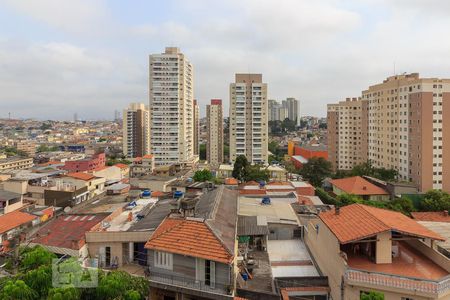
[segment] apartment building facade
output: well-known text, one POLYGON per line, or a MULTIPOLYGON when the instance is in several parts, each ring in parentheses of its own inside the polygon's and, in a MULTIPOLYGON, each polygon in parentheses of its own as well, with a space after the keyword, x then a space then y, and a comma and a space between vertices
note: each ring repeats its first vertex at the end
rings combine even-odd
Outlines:
POLYGON ((199 106, 197 100, 194 100, 193 114, 194 121, 193 128, 193 133, 194 139, 193 137, 194 143, 194 155, 199 155, 199 145, 200 125, 200 121, 199 106))
POLYGON ((356 165, 367 161, 367 154, 368 148, 367 135, 368 121, 367 114, 368 102, 359 98, 349 98, 336 104, 329 104, 327 108, 327 119, 328 157, 335 170, 350 170, 356 165))
POLYGON ((450 192, 450 170, 444 167, 450 165, 450 133, 444 129, 450 127, 450 79, 426 78, 420 78, 418 73, 390 76, 381 83, 370 87, 362 93, 362 98, 369 102, 368 117, 368 158, 373 162, 374 166, 398 170, 400 180, 414 182, 421 192, 431 189, 442 189, 450 192))
POLYGON ((195 159, 194 154, 194 89, 193 66, 179 49, 175 47, 166 47, 165 52, 161 54, 156 54, 150 55, 149 68, 149 79, 150 139, 150 152, 154 157, 156 166, 191 162, 195 159))
POLYGON ((31 168, 33 165, 33 158, 15 157, 7 157, 9 158, 0 159, 0 173, 8 172, 16 170, 25 169, 31 168))
POLYGON ((223 146, 224 142, 223 135, 223 114, 222 99, 212 99, 206 110, 207 118, 207 137, 206 158, 209 164, 213 167, 217 168, 223 161, 223 146))
POLYGON ((234 162, 239 155, 243 155, 247 157, 248 161, 252 163, 266 163, 268 160, 268 117, 267 88, 267 84, 262 82, 262 74, 235 74, 235 82, 230 84, 230 161, 234 162))
POLYGON ((150 131, 149 133, 150 126, 149 122, 150 118, 149 108, 142 103, 131 103, 129 107, 123 110, 123 152, 125 156, 129 158, 141 157, 150 153, 150 131))
POLYGON ((286 101, 287 108, 288 114, 288 118, 293 121, 295 121, 297 126, 301 125, 300 124, 300 115, 299 111, 300 107, 299 102, 297 99, 293 98, 287 98, 286 101))

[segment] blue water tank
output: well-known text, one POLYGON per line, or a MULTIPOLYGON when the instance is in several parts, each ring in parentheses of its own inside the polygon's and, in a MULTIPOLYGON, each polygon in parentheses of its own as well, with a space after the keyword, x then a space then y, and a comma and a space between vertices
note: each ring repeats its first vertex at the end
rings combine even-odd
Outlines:
POLYGON ((261 203, 267 205, 271 203, 271 202, 270 198, 266 196, 267 197, 263 197, 261 203))
POLYGON ((248 274, 244 272, 244 273, 241 274, 244 281, 247 281, 248 279, 248 274))
POLYGON ((183 196, 183 192, 179 191, 175 191, 173 195, 174 198, 181 198, 183 196))
POLYGON ((259 185, 261 188, 265 186, 266 185, 265 181, 261 181, 260 180, 259 185))
POLYGON ((142 193, 142 197, 150 197, 151 195, 151 191, 149 190, 144 190, 142 193))

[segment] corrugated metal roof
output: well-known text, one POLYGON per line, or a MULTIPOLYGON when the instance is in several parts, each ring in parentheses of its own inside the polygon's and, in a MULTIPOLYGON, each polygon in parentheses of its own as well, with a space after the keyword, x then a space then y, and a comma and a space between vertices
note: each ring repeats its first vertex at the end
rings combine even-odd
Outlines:
POLYGON ((268 235, 269 233, 268 227, 266 222, 266 225, 258 225, 258 217, 256 216, 239 216, 238 219, 237 235, 239 236, 243 236, 245 235, 249 236, 262 235, 268 235))

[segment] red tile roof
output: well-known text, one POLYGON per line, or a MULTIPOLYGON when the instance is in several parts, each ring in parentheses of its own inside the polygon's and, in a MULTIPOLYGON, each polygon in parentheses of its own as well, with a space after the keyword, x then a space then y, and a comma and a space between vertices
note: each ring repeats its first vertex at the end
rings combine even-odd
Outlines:
POLYGON ((62 215, 51 221, 45 226, 42 227, 34 236, 36 237, 33 242, 41 245, 78 250, 85 244, 85 233, 105 218, 105 215, 62 215))
POLYGON ((438 212, 412 212, 411 214, 414 219, 418 221, 439 222, 450 222, 450 216, 448 212, 449 211, 442 211, 438 212))
POLYGON ((78 173, 70 173, 66 174, 66 176, 81 180, 87 181, 91 180, 95 178, 96 177, 90 174, 86 173, 76 172, 78 173))
POLYGON ((228 185, 238 185, 238 183, 239 183, 237 179, 233 178, 226 178, 225 180, 225 184, 228 185))
POLYGON ((149 159, 153 158, 153 155, 148 154, 146 155, 145 155, 141 158, 145 159, 149 159))
POLYGON ((14 211, 0 216, 0 233, 5 233, 15 228, 32 221, 33 220, 37 218, 38 217, 27 213, 26 213, 18 211, 14 211))
POLYGON ((244 195, 264 195, 266 194, 266 190, 260 189, 240 189, 239 192, 239 194, 244 195))
POLYGON ((118 164, 113 165, 120 168, 121 169, 125 169, 129 168, 129 166, 125 164, 120 163, 116 163, 118 164))
POLYGON ((330 183, 346 193, 350 194, 361 195, 388 195, 388 193, 383 189, 371 183, 365 179, 359 176, 331 180, 330 183))
POLYGON ((164 195, 165 195, 165 193, 161 191, 152 191, 151 194, 152 197, 160 197, 164 195))
POLYGON ((421 225, 417 222, 398 212, 373 207, 360 204, 354 204, 340 208, 340 213, 336 215, 335 210, 319 213, 320 219, 324 222, 337 238, 342 245, 350 242, 360 240, 387 231, 394 231, 413 236, 424 238, 429 238, 437 240, 445 240, 443 237, 421 225))
POLYGON ((226 247, 222 243, 214 234, 207 224, 201 221, 181 219, 166 218, 160 225, 146 244, 144 248, 155 250, 202 258, 227 264, 231 263, 233 259, 233 255, 227 251, 226 247))

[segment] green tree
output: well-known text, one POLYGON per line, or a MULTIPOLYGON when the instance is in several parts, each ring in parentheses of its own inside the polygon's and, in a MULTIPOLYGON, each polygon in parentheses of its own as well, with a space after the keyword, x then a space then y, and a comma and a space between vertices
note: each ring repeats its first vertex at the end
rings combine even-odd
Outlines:
POLYGON ((305 180, 309 181, 312 185, 316 186, 321 186, 323 180, 328 177, 332 175, 332 164, 328 161, 323 158, 312 157, 308 162, 303 165, 301 171, 300 169, 300 173, 305 180))
POLYGON ((253 165, 248 165, 247 168, 245 179, 245 181, 268 181, 270 177, 270 174, 268 170, 264 168, 257 164, 253 165))
POLYGON ((31 300, 38 299, 38 295, 35 291, 25 284, 25 282, 21 280, 14 280, 12 279, 7 281, 5 285, 0 291, 0 299, 5 300, 31 300))
POLYGON ((52 259, 56 258, 56 255, 46 250, 40 246, 36 246, 32 248, 25 248, 20 250, 20 257, 21 255, 19 266, 20 270, 24 272, 35 269, 41 266, 51 265, 52 259))
POLYGON ((398 173, 397 171, 393 169, 377 168, 373 166, 371 161, 370 160, 368 161, 360 164, 353 167, 350 173, 352 177, 353 176, 369 176, 377 178, 384 181, 395 181, 397 177, 398 173))
POLYGON ((79 289, 72 287, 65 287, 63 288, 51 288, 48 293, 47 300, 79 300, 81 296, 81 293, 79 289))
POLYGON ((319 187, 316 187, 315 191, 315 195, 319 197, 322 201, 324 203, 330 205, 337 205, 339 204, 335 198, 333 197, 323 189, 319 187))
POLYGON ((240 181, 245 181, 247 177, 247 169, 249 164, 247 158, 243 155, 239 155, 236 159, 236 161, 235 161, 232 173, 232 176, 236 179, 240 181))
POLYGON ((387 208, 404 213, 404 214, 408 215, 413 211, 415 210, 414 205, 411 199, 407 197, 400 197, 402 198, 397 198, 389 202, 387 202, 387 208))
POLYGON ((288 118, 287 118, 282 121, 281 126, 282 130, 286 132, 292 132, 296 130, 296 125, 295 120, 291 120, 288 118))
POLYGON ((109 273, 105 275, 100 279, 99 284, 96 291, 98 299, 102 300, 119 299, 123 298, 128 299, 135 299, 137 293, 131 293, 128 291, 133 291, 137 292, 141 297, 136 299, 141 299, 148 296, 149 288, 148 284, 144 278, 134 277, 127 273, 122 271, 115 271, 109 273), (130 298, 124 298, 129 296, 130 298))
POLYGON ((347 205, 358 203, 363 203, 363 199, 356 195, 344 193, 337 196, 336 199, 340 205, 344 206, 347 205))
POLYGON ((421 202, 420 207, 422 211, 439 211, 450 210, 450 196, 447 192, 438 190, 431 190, 426 193, 425 194, 423 199, 421 202))
POLYGON ((320 123, 319 125, 319 129, 327 129, 327 123, 320 123))
POLYGON ((206 160, 207 153, 206 149, 207 145, 205 144, 200 144, 199 147, 199 159, 202 160, 206 160))
POLYGON ((25 273, 23 277, 23 281, 32 289, 37 292, 40 298, 44 298, 47 294, 52 285, 52 270, 50 265, 42 265, 35 269, 31 270, 25 273))
POLYGON ((360 299, 361 300, 384 300, 384 294, 380 292, 371 291, 369 292, 361 292, 360 299))
POLYGON ((194 180, 198 182, 212 181, 214 178, 212 174, 209 170, 205 169, 201 170, 196 171, 193 177, 194 180))

